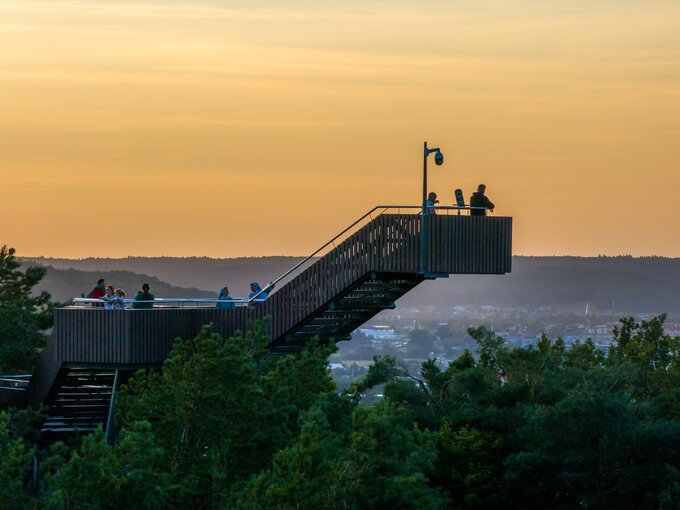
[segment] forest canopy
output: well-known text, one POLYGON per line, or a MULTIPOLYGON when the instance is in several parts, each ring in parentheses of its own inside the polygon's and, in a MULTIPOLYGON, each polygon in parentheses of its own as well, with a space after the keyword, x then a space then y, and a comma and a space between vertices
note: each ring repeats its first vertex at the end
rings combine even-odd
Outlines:
POLYGON ((326 366, 332 347, 312 344, 299 356, 271 357, 263 351, 267 340, 263 323, 226 340, 205 326, 195 338, 178 340, 162 371, 139 370, 122 390, 117 413, 120 441, 110 447, 101 431, 68 443, 36 448, 37 434, 31 426, 39 418, 25 411, 5 411, 0 414, 0 505, 4 508, 122 508, 133 498, 137 508, 546 508, 674 508, 680 496, 680 339, 663 334, 663 316, 644 322, 623 319, 607 356, 588 340, 567 350, 561 342, 542 339, 537 348, 507 348, 502 339, 483 327, 469 330, 479 347, 478 359, 468 351, 442 371, 433 359, 423 363, 419 374, 409 374, 395 357, 376 358, 365 378, 339 394, 326 366), (384 398, 376 405, 363 405, 362 394, 377 385, 384 385, 384 398), (36 486, 32 481, 32 456, 40 458, 40 478, 36 486))

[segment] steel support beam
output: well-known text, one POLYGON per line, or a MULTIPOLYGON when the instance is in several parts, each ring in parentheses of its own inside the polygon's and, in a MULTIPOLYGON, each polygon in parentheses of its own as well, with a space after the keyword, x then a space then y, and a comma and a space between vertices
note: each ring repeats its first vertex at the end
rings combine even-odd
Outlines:
POLYGON ((117 432, 114 421, 116 395, 120 386, 121 369, 116 369, 114 379, 111 395, 106 428, 106 440, 109 445, 113 445, 117 440, 117 432))

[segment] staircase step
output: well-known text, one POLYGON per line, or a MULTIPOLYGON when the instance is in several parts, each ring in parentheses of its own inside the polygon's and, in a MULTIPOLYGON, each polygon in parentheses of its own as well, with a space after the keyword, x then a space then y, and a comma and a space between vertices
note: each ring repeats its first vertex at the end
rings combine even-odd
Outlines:
POLYGON ((397 305, 393 302, 378 303, 356 302, 344 303, 343 301, 335 304, 324 313, 345 313, 349 311, 378 310, 395 309, 397 305))

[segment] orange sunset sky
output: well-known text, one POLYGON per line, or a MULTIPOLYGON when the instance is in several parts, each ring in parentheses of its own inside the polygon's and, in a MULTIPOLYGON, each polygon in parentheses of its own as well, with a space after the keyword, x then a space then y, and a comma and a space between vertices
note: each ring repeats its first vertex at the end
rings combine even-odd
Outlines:
POLYGON ((445 166, 430 166, 430 187, 447 204, 458 186, 468 195, 482 181, 499 214, 513 216, 515 254, 618 254, 680 256, 680 4, 677 0, 461 1, 218 1, 0 0, 0 243, 16 247, 19 255, 64 257, 148 255, 233 257, 247 255, 306 254, 378 203, 417 204, 420 196, 423 140, 444 150, 445 166))

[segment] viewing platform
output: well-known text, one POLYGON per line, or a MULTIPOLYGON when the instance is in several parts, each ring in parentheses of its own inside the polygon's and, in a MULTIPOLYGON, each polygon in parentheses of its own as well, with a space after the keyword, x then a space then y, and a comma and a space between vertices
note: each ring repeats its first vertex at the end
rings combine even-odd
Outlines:
POLYGON ((503 274, 511 271, 512 237, 512 217, 470 216, 465 214, 467 207, 438 207, 436 215, 421 215, 417 206, 381 206, 373 209, 265 288, 271 290, 267 299, 237 300, 233 309, 218 309, 210 300, 158 300, 151 309, 105 310, 84 302, 56 310, 53 332, 25 390, 25 403, 35 406, 46 403, 52 410, 44 427, 45 431, 89 430, 98 423, 104 424, 112 418, 111 397, 117 386, 137 368, 161 368, 177 337, 193 338, 204 324, 212 324, 216 332, 226 338, 247 328, 249 322, 268 318, 270 353, 298 353, 311 338, 318 337, 322 340, 349 340, 352 332, 382 310, 395 308, 397 299, 425 280, 456 274, 503 274))

